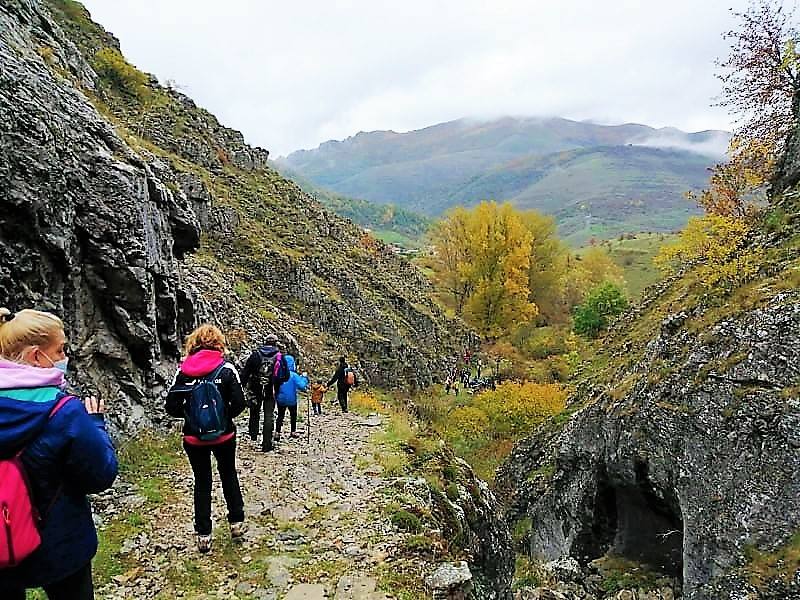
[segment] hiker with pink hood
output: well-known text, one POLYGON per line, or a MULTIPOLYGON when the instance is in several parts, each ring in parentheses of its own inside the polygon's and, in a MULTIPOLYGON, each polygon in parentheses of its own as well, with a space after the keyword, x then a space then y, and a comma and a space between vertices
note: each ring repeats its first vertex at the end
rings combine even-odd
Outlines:
POLYGON ((194 474, 194 518, 198 549, 202 552, 210 552, 212 543, 211 499, 212 483, 211 456, 215 457, 227 507, 231 538, 240 538, 245 532, 243 500, 236 467, 236 428, 233 420, 246 409, 244 396, 237 369, 225 359, 226 347, 225 338, 219 328, 210 324, 203 324, 193 331, 186 340, 185 355, 166 398, 166 411, 171 416, 184 419, 183 444, 194 474))
POLYGON ((50 313, 27 309, 15 313, 0 307, 0 588, 3 600, 25 600, 27 588, 43 587, 50 600, 90 600, 94 598, 91 563, 99 545, 87 494, 98 493, 111 487, 118 470, 116 454, 105 427, 103 402, 92 397, 82 400, 65 392, 66 342, 62 320, 50 313))

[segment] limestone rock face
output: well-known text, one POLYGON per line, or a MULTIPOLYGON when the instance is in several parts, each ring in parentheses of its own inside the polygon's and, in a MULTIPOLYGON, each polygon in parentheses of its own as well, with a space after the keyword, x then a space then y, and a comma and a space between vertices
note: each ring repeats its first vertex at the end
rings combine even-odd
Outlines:
POLYGON ((772 294, 763 305, 733 313, 705 331, 686 326, 687 314, 665 320, 658 336, 650 342, 630 377, 614 383, 616 391, 585 387, 573 400, 574 416, 562 427, 550 424, 516 447, 497 480, 512 520, 531 519, 526 548, 532 557, 545 561, 570 556, 585 564, 607 553, 651 566, 682 579, 684 597, 692 600, 742 597, 781 598, 800 597, 800 581, 794 572, 782 573, 778 559, 774 580, 757 588, 749 574, 755 551, 764 557, 797 544, 795 534, 800 526, 800 402, 797 389, 800 373, 800 293, 794 290, 772 294))
POLYGON ((197 247, 200 232, 198 221, 185 197, 174 195, 156 176, 151 168, 124 143, 68 77, 60 77, 46 64, 46 56, 81 80, 91 82, 92 72, 72 45, 36 3, 11 0, 0 7, 0 255, 0 304, 15 308, 35 306, 54 311, 65 318, 80 382, 108 398, 119 426, 133 425, 144 412, 134 404, 163 390, 165 371, 161 366, 178 358, 181 333, 194 323, 193 300, 182 294, 178 265, 181 254, 197 247))
POLYGON ((447 494, 435 489, 423 478, 400 478, 393 484, 402 492, 399 496, 408 502, 407 509, 414 513, 430 515, 440 535, 450 546, 451 554, 466 557, 464 565, 447 563, 426 583, 436 598, 468 598, 472 600, 508 600, 511 596, 511 584, 514 568, 514 557, 509 529, 504 519, 500 504, 488 485, 477 477, 467 463, 453 455, 450 450, 443 448, 429 457, 426 469, 437 468, 448 475, 447 494))

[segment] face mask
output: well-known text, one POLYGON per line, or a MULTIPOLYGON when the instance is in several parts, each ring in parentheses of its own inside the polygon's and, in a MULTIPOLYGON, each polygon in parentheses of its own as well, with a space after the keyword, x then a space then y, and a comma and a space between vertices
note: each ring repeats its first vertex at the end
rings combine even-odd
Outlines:
POLYGON ((67 357, 58 361, 53 361, 46 353, 42 352, 47 359, 52 363, 52 368, 57 369, 63 373, 66 374, 68 366, 69 358, 67 357))

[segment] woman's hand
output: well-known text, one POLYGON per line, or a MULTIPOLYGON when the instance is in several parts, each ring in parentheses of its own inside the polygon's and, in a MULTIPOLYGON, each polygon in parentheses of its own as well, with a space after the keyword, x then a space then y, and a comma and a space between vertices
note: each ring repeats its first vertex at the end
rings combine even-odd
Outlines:
POLYGON ((103 398, 99 399, 93 395, 85 398, 84 403, 85 408, 88 414, 100 414, 104 413, 105 409, 104 401, 101 399, 103 398))

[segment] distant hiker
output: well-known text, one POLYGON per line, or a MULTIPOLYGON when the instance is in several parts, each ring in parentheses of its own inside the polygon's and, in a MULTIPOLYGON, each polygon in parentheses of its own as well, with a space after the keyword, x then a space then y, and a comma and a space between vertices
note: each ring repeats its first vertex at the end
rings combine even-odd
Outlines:
POLYGON ((202 324, 189 335, 185 344, 185 355, 166 398, 166 411, 171 416, 184 419, 183 434, 183 446, 189 460, 194 476, 194 520, 198 549, 202 552, 210 552, 212 541, 211 501, 212 482, 211 455, 215 456, 228 512, 227 516, 232 539, 242 536, 245 530, 243 500, 236 468, 236 430, 233 419, 245 410, 244 394, 236 368, 225 359, 226 343, 223 333, 214 325, 202 324))
POLYGON ((0 589, 3 600, 25 600, 27 588, 43 587, 50 599, 90 600, 94 598, 91 562, 97 551, 98 539, 87 494, 98 493, 110 488, 117 474, 117 457, 105 426, 103 401, 90 396, 82 400, 65 392, 67 362, 63 324, 58 317, 49 313, 28 309, 13 313, 3 307, 0 311, 0 500, 6 513, 4 534, 0 534, 0 589))
POLYGON ((322 415, 322 406, 324 395, 327 390, 323 380, 319 379, 311 386, 311 401, 314 415, 322 415))
POLYGON ((252 398, 250 405, 249 434, 251 440, 257 441, 260 428, 260 412, 263 404, 264 416, 263 433, 261 450, 265 452, 273 450, 273 424, 276 392, 280 385, 289 378, 289 370, 285 358, 278 348, 278 337, 271 333, 265 340, 265 344, 251 353, 241 373, 242 385, 250 390, 252 398))
POLYGON ((288 380, 282 383, 278 390, 276 399, 278 408, 278 414, 275 433, 275 440, 279 441, 283 422, 286 411, 288 410, 290 414, 290 420, 291 430, 290 437, 294 438, 298 437, 296 431, 298 408, 298 391, 305 391, 308 387, 309 381, 306 373, 299 375, 296 371, 296 363, 294 357, 290 355, 286 355, 286 361, 290 374, 288 380))
POLYGON ((481 378, 481 374, 483 367, 483 363, 481 359, 478 359, 476 368, 477 370, 476 374, 476 378, 479 379, 481 378))
POLYGON ((337 398, 343 413, 348 413, 348 394, 351 388, 358 384, 357 376, 354 370, 347 365, 345 357, 340 357, 338 366, 333 376, 329 381, 327 385, 329 387, 335 382, 337 385, 337 398))

